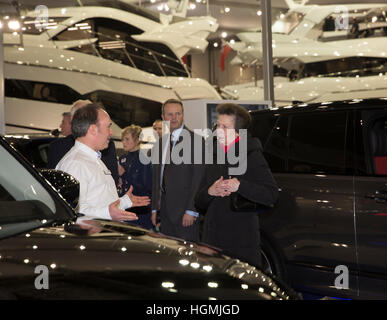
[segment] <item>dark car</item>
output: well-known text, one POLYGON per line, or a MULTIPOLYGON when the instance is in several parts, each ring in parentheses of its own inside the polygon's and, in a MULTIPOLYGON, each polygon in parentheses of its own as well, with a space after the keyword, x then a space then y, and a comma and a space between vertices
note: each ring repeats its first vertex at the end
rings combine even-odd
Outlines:
POLYGON ((298 295, 276 280, 248 264, 226 256, 216 249, 205 245, 186 242, 122 223, 100 220, 91 220, 88 229, 73 222, 78 217, 59 192, 53 188, 57 181, 50 183, 1 137, 0 138, 0 276, 0 299, 7 299, 191 299, 287 299, 298 298, 298 295))
POLYGON ((294 289, 323 295, 354 298, 387 298, 387 99, 359 100, 291 106, 278 109, 252 112, 253 123, 251 131, 253 136, 259 138, 264 148, 264 155, 280 188, 280 196, 276 206, 260 215, 263 250, 264 256, 273 273, 291 284, 294 289))
POLYGON ((46 132, 41 134, 17 134, 9 135, 5 136, 5 140, 15 148, 25 157, 37 168, 47 168, 49 147, 50 143, 59 138, 46 132))

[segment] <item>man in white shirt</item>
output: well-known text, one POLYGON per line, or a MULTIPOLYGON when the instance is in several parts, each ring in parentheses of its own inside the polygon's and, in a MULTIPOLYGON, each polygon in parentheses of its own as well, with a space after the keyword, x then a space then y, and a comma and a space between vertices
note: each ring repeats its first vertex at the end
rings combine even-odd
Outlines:
POLYGON ((80 187, 80 191, 77 211, 86 215, 77 221, 95 218, 108 219, 119 221, 136 220, 137 216, 134 213, 125 211, 125 209, 136 206, 147 206, 150 202, 149 197, 139 197, 132 194, 133 189, 132 186, 123 197, 119 198, 117 192, 115 184, 110 172, 100 158, 100 150, 106 149, 113 133, 111 127, 112 123, 108 114, 100 107, 94 104, 90 104, 76 111, 72 120, 72 132, 76 140, 74 145, 70 150, 61 160, 56 167, 56 169, 69 173, 79 181, 80 187))

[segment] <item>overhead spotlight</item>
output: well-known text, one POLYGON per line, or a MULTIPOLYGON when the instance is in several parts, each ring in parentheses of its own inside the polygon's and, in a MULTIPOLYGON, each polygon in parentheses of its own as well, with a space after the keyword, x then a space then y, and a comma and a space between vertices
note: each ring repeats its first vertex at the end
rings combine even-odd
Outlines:
POLYGON ((231 9, 229 8, 231 7, 225 7, 225 10, 224 8, 225 13, 229 13, 231 9))
POLYGON ((262 11, 260 10, 258 10, 257 13, 258 16, 261 16, 262 15, 262 11))
POLYGON ((19 30, 21 26, 19 21, 17 20, 12 20, 8 22, 8 25, 9 29, 14 30, 19 30))
POLYGON ((285 14, 281 13, 280 15, 280 19, 283 19, 285 16, 285 14))
POLYGON ((196 8, 196 4, 192 3, 190 3, 189 8, 191 10, 197 9, 196 8))
POLYGON ((233 39, 231 39, 230 42, 230 44, 235 44, 235 40, 233 39))
POLYGON ((219 46, 218 42, 214 42, 213 46, 216 48, 219 46))
POLYGON ((156 1, 157 0, 150 0, 150 2, 154 4, 156 1))
POLYGON ((226 38, 227 36, 227 32, 222 32, 221 35, 222 38, 226 38))

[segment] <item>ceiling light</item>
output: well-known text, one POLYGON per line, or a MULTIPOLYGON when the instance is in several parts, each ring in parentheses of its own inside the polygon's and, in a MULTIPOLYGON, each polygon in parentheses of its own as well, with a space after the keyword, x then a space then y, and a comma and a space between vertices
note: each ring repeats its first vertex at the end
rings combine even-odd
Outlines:
POLYGON ((226 38, 227 36, 227 32, 222 32, 221 35, 222 38, 226 38))
POLYGON ((257 13, 258 16, 261 16, 262 15, 262 11, 260 10, 258 10, 257 13))
POLYGON ((213 46, 216 48, 220 45, 216 42, 214 42, 213 46))
POLYGON ((19 30, 21 26, 20 27, 20 22, 16 20, 12 20, 8 22, 8 25, 9 29, 14 30, 19 30))
POLYGON ((172 288, 176 285, 172 282, 166 281, 164 282, 162 282, 161 286, 164 288, 172 288))
POLYGON ((230 7, 225 7, 224 11, 226 12, 224 13, 229 13, 230 11, 230 7))

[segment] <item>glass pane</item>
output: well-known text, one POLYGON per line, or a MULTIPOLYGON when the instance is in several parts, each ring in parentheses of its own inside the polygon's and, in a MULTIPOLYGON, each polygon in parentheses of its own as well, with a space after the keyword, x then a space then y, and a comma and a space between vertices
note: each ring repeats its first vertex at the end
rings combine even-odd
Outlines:
POLYGON ((264 154, 267 161, 270 167, 273 172, 282 172, 286 171, 287 167, 287 142, 288 120, 288 116, 281 115, 280 118, 276 117, 276 121, 270 133, 264 146, 264 154))
POLYGON ((304 14, 297 12, 290 12, 283 18, 276 21, 275 22, 272 27, 272 32, 275 33, 280 33, 287 34, 291 33, 293 29, 299 25, 304 16, 304 14))
POLYGON ((294 115, 291 122, 289 142, 289 171, 293 172, 310 173, 320 173, 345 174, 345 144, 347 116, 347 112, 315 112, 310 114, 298 115, 294 115))
POLYGON ((36 179, 18 162, 1 146, 0 149, 0 161, 2 165, 2 169, 0 172, 0 184, 16 201, 31 200, 37 200, 43 202, 54 214, 56 210, 54 201, 48 193, 36 179))
POLYGON ((72 103, 80 98, 80 94, 71 88, 65 85, 51 83, 39 82, 23 80, 9 79, 5 79, 5 97, 12 97, 24 99, 36 100, 48 102, 55 102, 57 103, 71 105, 72 103))
POLYGON ((93 102, 99 103, 105 107, 111 118, 116 124, 122 128, 134 124, 141 126, 141 127, 152 126, 154 120, 161 118, 161 103, 137 97, 104 91, 96 91, 85 95, 85 98, 89 99, 93 102))

